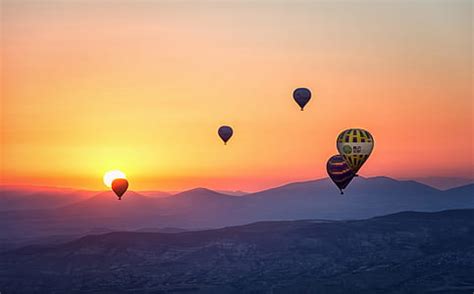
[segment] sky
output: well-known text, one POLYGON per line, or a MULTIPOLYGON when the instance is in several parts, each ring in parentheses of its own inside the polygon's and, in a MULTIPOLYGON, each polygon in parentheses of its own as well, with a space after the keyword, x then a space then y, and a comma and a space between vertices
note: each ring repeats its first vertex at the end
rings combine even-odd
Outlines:
POLYGON ((326 160, 336 153, 336 136, 345 129, 357 127, 369 130, 375 139, 374 152, 358 174, 363 176, 418 177, 474 177, 472 65, 472 1, 464 1, 289 1, 42 1, 2 0, 1 6, 1 184, 21 184, 103 189, 102 176, 107 170, 120 169, 127 175, 132 190, 179 190, 200 186, 209 188, 254 191, 290 182, 326 177, 326 160), (314 97, 302 113, 292 98, 292 90, 298 87, 309 87, 314 97), (234 127, 234 136, 225 147, 217 136, 217 129, 222 123, 234 127))

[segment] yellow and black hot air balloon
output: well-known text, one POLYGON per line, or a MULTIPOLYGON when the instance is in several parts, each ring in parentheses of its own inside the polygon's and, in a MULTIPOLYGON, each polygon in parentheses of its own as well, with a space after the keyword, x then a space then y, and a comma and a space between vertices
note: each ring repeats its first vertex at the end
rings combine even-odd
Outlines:
POLYGON ((373 149, 374 145, 374 140, 372 136, 368 131, 361 129, 347 129, 340 133, 337 139, 337 148, 340 154, 345 160, 352 169, 354 173, 357 173, 362 166, 366 161, 370 155, 373 149))

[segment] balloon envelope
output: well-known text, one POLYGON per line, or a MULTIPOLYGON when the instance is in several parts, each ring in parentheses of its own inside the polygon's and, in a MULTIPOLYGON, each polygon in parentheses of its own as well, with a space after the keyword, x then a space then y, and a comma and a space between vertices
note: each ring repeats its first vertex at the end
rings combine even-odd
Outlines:
POLYGON ((311 92, 309 89, 305 88, 296 88, 293 93, 293 97, 296 102, 300 107, 302 111, 311 98, 311 92))
POLYGON ((337 185, 343 195, 343 191, 351 181, 354 178, 355 174, 342 156, 338 155, 334 155, 328 160, 326 168, 327 168, 327 172, 332 181, 337 185))
POLYGON ((229 126, 221 126, 218 130, 218 134, 219 136, 224 142, 226 144, 228 140, 232 137, 233 133, 233 129, 229 126))
POLYGON ((373 149, 374 145, 374 140, 372 136, 368 131, 361 129, 348 129, 342 132, 341 132, 337 139, 337 148, 341 156, 345 159, 347 163, 352 169, 356 174, 359 170, 369 157, 373 149))
POLYGON ((118 197, 120 201, 122 196, 127 190, 129 185, 129 184, 127 180, 122 178, 118 178, 114 180, 113 179, 112 186, 111 184, 112 189, 118 197))

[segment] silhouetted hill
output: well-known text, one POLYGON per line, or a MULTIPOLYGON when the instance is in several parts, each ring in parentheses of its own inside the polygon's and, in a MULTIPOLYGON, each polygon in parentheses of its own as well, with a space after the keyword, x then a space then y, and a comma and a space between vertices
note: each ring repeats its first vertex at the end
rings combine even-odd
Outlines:
POLYGON ((197 188, 191 190, 179 193, 171 197, 164 199, 160 203, 164 202, 169 203, 173 205, 178 205, 183 208, 184 207, 191 209, 195 211, 200 210, 204 210, 207 212, 212 211, 216 209, 229 207, 233 205, 237 205, 239 202, 239 198, 231 196, 216 192, 212 190, 203 188, 197 188))
POLYGON ((266 220, 327 219, 336 220, 365 218, 410 210, 419 211, 438 211, 446 209, 474 208, 473 185, 445 191, 441 191, 413 181, 399 181, 384 177, 365 178, 357 177, 344 195, 340 195, 335 186, 327 179, 290 184, 275 188, 239 197, 231 196, 202 188, 194 189, 166 197, 148 197, 129 191, 120 202, 112 192, 104 192, 88 199, 55 209, 28 211, 10 211, 0 214, 0 239, 37 238, 49 235, 66 235, 83 233, 97 227, 106 227, 112 230, 135 230, 145 227, 177 227, 186 229, 214 228, 266 220))
POLYGON ((129 190, 123 197, 122 200, 118 200, 117 196, 112 191, 102 192, 88 199, 65 206, 60 208, 61 211, 70 215, 83 215, 86 210, 88 218, 93 216, 114 217, 122 216, 126 213, 132 213, 134 212, 139 213, 141 212, 136 210, 141 210, 149 208, 155 201, 155 199, 137 193, 129 190))
POLYGON ((234 196, 243 196, 249 194, 249 192, 242 191, 238 190, 234 191, 226 190, 216 190, 216 192, 218 192, 222 194, 234 196))
POLYGON ((172 193, 165 192, 159 191, 136 191, 141 195, 142 195, 150 197, 157 198, 168 197, 172 195, 172 193))
POLYGON ((468 178, 448 177, 420 177, 411 179, 438 189, 445 190, 467 185, 474 183, 474 179, 472 178, 468 178))
POLYGON ((219 198, 224 199, 232 199, 228 197, 230 195, 226 195, 206 188, 196 188, 194 189, 193 189, 178 193, 173 196, 176 200, 177 196, 179 198, 190 198, 194 199, 198 201, 202 200, 206 200, 219 198))
POLYGON ((256 207, 262 207, 261 212, 268 219, 315 218, 336 219, 363 218, 408 210, 433 211, 454 208, 474 208, 474 197, 460 193, 451 196, 450 191, 441 191, 413 181, 399 181, 386 177, 376 177, 370 178, 356 177, 344 195, 338 195, 337 189, 329 179, 325 179, 298 183, 294 183, 252 194, 246 196, 256 198, 256 207))
POLYGON ((84 237, 68 243, 51 247, 28 247, 0 254, 0 284, 6 293, 242 293, 471 293, 474 286, 474 209, 445 211, 434 213, 404 212, 365 220, 351 221, 292 221, 262 222, 241 226, 212 230, 171 234, 155 233, 117 232, 84 237))
POLYGON ((446 192, 451 194, 456 195, 466 196, 467 199, 471 199, 472 198, 468 196, 472 196, 474 193, 474 184, 471 184, 467 185, 446 190, 446 192))

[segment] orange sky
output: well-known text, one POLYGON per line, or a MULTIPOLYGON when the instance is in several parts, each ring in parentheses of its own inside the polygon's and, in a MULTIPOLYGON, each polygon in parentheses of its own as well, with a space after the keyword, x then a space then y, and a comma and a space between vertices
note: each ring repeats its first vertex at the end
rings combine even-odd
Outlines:
POLYGON ((222 2, 196 1, 183 2, 169 1, 141 2, 131 1, 18 1, 2 1, 1 80, 1 183, 67 186, 95 189, 103 188, 102 175, 106 170, 119 169, 126 173, 133 189, 179 190, 199 186, 222 189, 256 190, 292 181, 324 177, 326 160, 335 153, 335 138, 344 128, 361 127, 371 131, 376 141, 374 153, 359 173, 364 176, 384 175, 398 177, 441 176, 473 177, 472 14, 472 1, 366 1, 354 2, 310 1, 226 1, 222 2), (303 113, 290 97, 293 89, 302 86, 312 88, 314 97, 303 113), (215 133, 220 124, 233 125, 235 133, 228 146, 223 146, 215 133))

